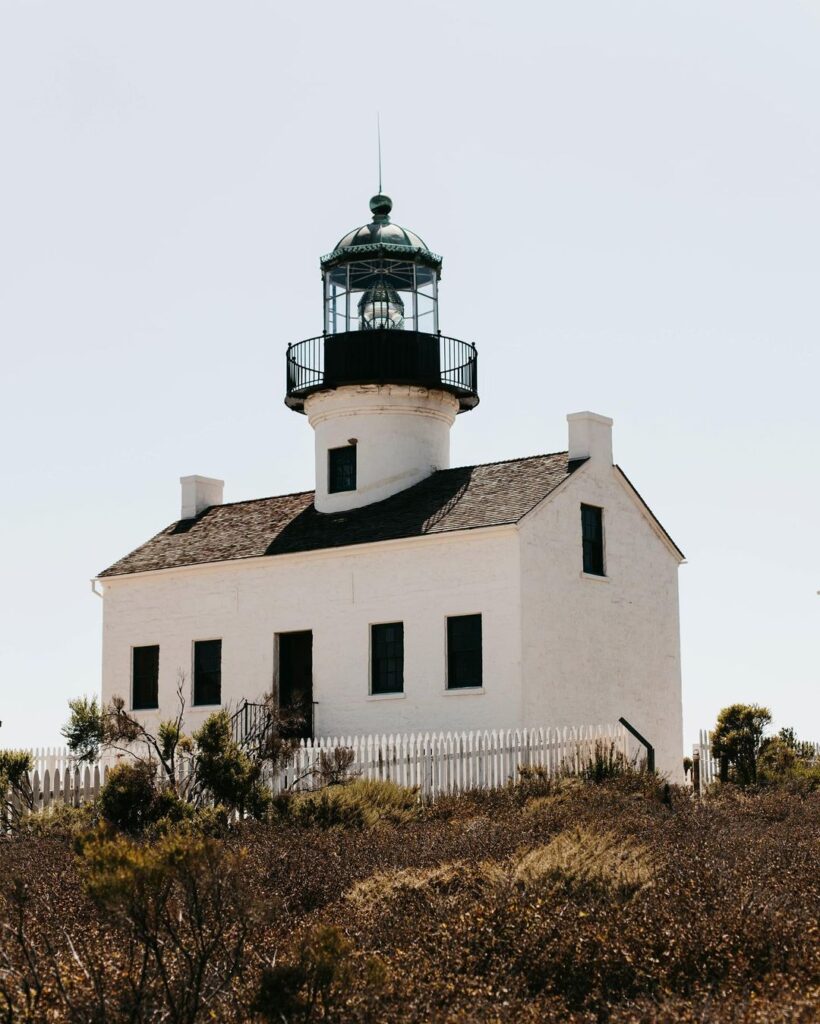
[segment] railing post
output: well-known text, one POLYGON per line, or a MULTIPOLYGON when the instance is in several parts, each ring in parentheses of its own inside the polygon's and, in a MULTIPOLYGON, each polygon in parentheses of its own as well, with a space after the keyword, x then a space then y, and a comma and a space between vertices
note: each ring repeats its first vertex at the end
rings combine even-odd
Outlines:
POLYGON ((645 747, 646 751, 647 771, 652 774, 655 772, 655 753, 654 746, 649 743, 624 717, 620 717, 619 721, 635 738, 639 743, 645 747))

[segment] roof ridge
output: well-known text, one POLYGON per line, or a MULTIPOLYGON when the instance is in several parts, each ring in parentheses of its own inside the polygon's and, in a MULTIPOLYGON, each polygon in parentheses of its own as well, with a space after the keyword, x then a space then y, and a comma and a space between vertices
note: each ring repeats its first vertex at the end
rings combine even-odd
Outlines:
MULTIPOLYGON (((512 458, 481 463, 450 467, 445 470, 437 470, 433 475, 459 470, 480 468, 497 465, 528 461, 543 458, 549 458, 559 455, 569 454, 565 450, 549 453, 537 453, 533 455, 512 458)), ((270 495, 229 502, 225 502, 209 508, 220 508, 265 501, 282 499, 307 495, 315 495, 315 489, 306 489, 301 491, 270 495)))
POLYGON ((286 498, 297 497, 305 495, 314 495, 316 490, 301 490, 303 491, 291 492, 264 496, 256 498, 243 499, 236 501, 219 503, 219 505, 209 506, 209 508, 219 508, 239 505, 271 500, 278 500, 286 498))
MULTIPOLYGON (((559 455, 568 455, 568 451, 565 450, 548 453, 538 453, 531 455, 491 461, 489 462, 453 467, 449 469, 460 469, 481 468, 487 466, 499 465, 517 462, 529 461, 542 458, 550 458, 559 455)), ((447 472, 451 470, 440 470, 437 472, 447 472)))

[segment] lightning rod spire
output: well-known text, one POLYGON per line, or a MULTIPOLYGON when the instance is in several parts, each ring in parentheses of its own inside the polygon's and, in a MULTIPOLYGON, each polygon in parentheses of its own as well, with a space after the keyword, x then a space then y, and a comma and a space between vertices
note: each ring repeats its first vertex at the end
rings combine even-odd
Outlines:
POLYGON ((378 154, 378 176, 379 180, 378 187, 378 193, 382 194, 382 162, 381 147, 380 124, 380 115, 377 111, 377 132, 378 154))

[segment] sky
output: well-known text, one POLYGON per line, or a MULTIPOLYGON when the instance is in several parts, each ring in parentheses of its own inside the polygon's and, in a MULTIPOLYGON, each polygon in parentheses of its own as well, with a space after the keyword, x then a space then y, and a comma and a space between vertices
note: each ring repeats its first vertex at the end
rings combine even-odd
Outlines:
POLYGON ((91 593, 91 577, 178 517, 180 475, 197 473, 226 479, 226 501, 308 489, 313 485, 312 431, 283 404, 285 346, 321 331, 320 259, 350 227, 369 221, 368 200, 377 187, 376 114, 381 117, 385 190, 394 198, 393 220, 418 232, 445 260, 439 300, 442 331, 479 347, 481 405, 453 428, 453 466, 565 449, 567 412, 588 409, 614 417, 614 455, 688 558, 679 571, 686 745, 731 701, 760 702, 804 737, 820 740, 820 343, 820 2, 816 0, 594 0, 553 2, 280 3, 273 0, 0 0, 0 542, 0 746, 58 744, 69 697, 99 689, 102 602, 91 593))

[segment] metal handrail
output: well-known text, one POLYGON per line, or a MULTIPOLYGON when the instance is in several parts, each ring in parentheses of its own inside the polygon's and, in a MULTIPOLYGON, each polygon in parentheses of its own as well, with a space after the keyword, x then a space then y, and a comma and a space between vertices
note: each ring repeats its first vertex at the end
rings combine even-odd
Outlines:
MULTIPOLYGON (((287 345, 287 395, 297 397, 325 386, 333 386, 338 382, 326 379, 325 366, 325 342, 341 335, 323 334, 287 345)), ((439 334, 431 335, 413 331, 419 338, 437 339, 439 343, 439 356, 437 374, 438 381, 445 386, 467 395, 477 395, 477 352, 475 344, 439 334)), ((429 383, 419 379, 418 384, 429 383)))

